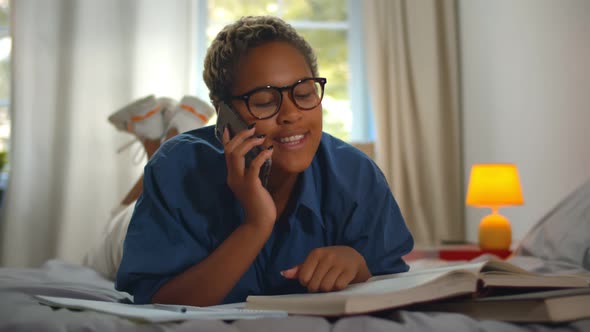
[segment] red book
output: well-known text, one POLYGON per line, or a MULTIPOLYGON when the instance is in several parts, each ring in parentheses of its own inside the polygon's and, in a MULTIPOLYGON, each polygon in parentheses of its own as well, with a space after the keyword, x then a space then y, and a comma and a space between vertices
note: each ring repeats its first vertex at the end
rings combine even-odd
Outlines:
POLYGON ((459 245, 457 246, 448 246, 440 248, 438 254, 439 258, 445 260, 470 260, 484 254, 492 254, 502 259, 506 259, 513 253, 509 250, 484 250, 475 245, 459 245))
POLYGON ((404 259, 409 261, 418 259, 431 258, 436 258, 449 261, 470 260, 484 254, 492 254, 502 259, 508 258, 513 252, 509 250, 482 250, 477 244, 466 244, 464 245, 445 245, 433 248, 423 249, 416 249, 404 257, 404 259))

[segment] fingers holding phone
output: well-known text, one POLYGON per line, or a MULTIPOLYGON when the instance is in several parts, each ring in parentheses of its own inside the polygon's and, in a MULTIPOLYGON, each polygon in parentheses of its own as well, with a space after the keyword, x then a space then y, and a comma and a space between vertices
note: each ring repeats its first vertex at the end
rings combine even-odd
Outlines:
POLYGON ((227 179, 228 185, 239 200, 246 213, 246 220, 251 219, 256 223, 260 222, 265 224, 272 223, 276 220, 276 207, 269 193, 265 188, 269 174, 273 149, 264 147, 265 136, 261 135, 255 135, 254 125, 249 125, 230 107, 222 103, 219 110, 216 131, 216 136, 224 146, 224 150, 228 172, 227 179))
MULTIPOLYGON (((264 166, 272 156, 272 146, 264 148, 265 135, 254 135, 254 128, 240 132, 234 139, 229 139, 229 135, 227 128, 223 138, 227 142, 224 146, 227 166, 229 171, 230 167, 233 172, 227 172, 229 177, 233 174, 241 177, 245 176, 249 177, 251 181, 255 183, 262 180, 261 174, 264 166), (260 152, 257 153, 253 159, 248 160, 248 155, 254 148, 260 148, 260 152)), ((228 182, 232 181, 228 178, 228 182)))
POLYGON ((260 180, 262 185, 266 188, 266 183, 263 183, 264 179, 268 180, 268 178, 270 171, 270 161, 272 157, 273 151, 273 145, 270 145, 258 154, 251 162, 249 168, 246 168, 246 176, 250 178, 253 181, 260 180))
MULTIPOLYGON (((230 140, 235 137, 240 133, 244 131, 250 130, 250 136, 246 136, 239 138, 242 140, 252 136, 254 133, 252 126, 245 121, 239 114, 239 113, 229 106, 228 104, 221 102, 218 109, 218 115, 215 132, 218 139, 223 142, 223 137, 225 129, 228 129, 229 133, 229 138, 230 140)), ((260 153, 265 149, 259 145, 255 145, 244 154, 245 168, 249 168, 250 164, 256 157, 260 153)), ((266 159, 260 168, 259 177, 264 187, 266 187, 268 182, 268 177, 270 173, 271 163, 271 159, 266 159)))
POLYGON ((224 145, 224 151, 227 165, 228 165, 228 177, 232 174, 236 174, 239 176, 244 176, 246 167, 246 161, 245 157, 248 151, 249 151, 256 146, 263 144, 264 140, 264 137, 254 137, 255 128, 254 127, 242 131, 230 138, 229 129, 225 127, 222 142, 224 145), (230 167, 233 172, 229 172, 230 167))

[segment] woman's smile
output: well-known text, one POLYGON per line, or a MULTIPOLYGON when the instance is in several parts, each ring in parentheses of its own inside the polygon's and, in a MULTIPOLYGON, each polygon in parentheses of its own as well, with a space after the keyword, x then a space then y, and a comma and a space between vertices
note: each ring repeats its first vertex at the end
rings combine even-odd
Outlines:
POLYGON ((274 142, 275 148, 287 150, 296 150, 302 148, 306 142, 309 132, 307 131, 302 133, 295 133, 283 134, 274 138, 274 142))

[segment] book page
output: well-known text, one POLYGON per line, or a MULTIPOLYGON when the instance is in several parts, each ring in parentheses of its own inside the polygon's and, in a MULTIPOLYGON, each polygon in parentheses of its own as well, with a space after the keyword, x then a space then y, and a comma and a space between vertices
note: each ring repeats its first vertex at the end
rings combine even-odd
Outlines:
POLYGON ((535 274, 505 261, 497 260, 488 260, 482 268, 482 272, 493 271, 501 271, 510 272, 516 274, 531 275, 535 275, 535 274))
POLYGON ((472 262, 466 263, 451 263, 447 265, 424 270, 412 271, 402 273, 377 276, 370 278, 369 281, 393 278, 396 278, 402 276, 412 276, 428 274, 436 274, 444 272, 461 271, 469 272, 475 275, 482 273, 487 273, 491 271, 500 271, 514 274, 535 276, 536 275, 540 275, 525 270, 508 262, 497 259, 490 259, 483 261, 472 262))
POLYGON ((565 322, 585 318, 590 318, 590 307, 586 304, 590 303, 590 289, 578 289, 556 290, 513 295, 506 295, 472 299, 463 299, 429 303, 418 306, 414 310, 455 312, 465 314, 478 319, 486 319, 503 320, 513 322, 535 322, 539 323, 554 322, 565 322))
POLYGON ((82 310, 89 310, 117 316, 137 321, 150 322, 168 322, 181 321, 195 319, 212 319, 223 320, 250 319, 274 317, 286 317, 287 313, 283 311, 267 310, 251 310, 232 308, 225 309, 221 308, 195 307, 190 307, 186 310, 178 310, 186 307, 181 306, 171 305, 136 305, 111 302, 97 301, 55 297, 37 295, 35 297, 40 303, 55 307, 82 310))
POLYGON ((335 293, 344 294, 381 294, 387 292, 394 292, 418 287, 432 282, 438 279, 448 277, 453 274, 471 274, 475 280, 477 278, 472 266, 471 270, 462 269, 458 270, 454 269, 445 269, 427 272, 426 271, 402 273, 391 275, 386 278, 372 278, 368 281, 364 283, 353 284, 343 290, 335 293))
POLYGON ((463 271, 471 273, 477 275, 488 262, 475 262, 473 263, 469 263, 451 264, 444 266, 428 269, 422 270, 405 272, 393 274, 375 276, 369 279, 368 282, 386 279, 390 279, 412 277, 416 277, 424 275, 429 276, 438 276, 454 271, 463 271))
POLYGON ((554 288, 567 288, 588 287, 589 285, 586 279, 578 276, 568 275, 563 275, 559 276, 555 275, 545 275, 529 273, 525 274, 515 273, 508 271, 486 271, 488 272, 483 272, 480 278, 483 282, 485 287, 510 287, 529 288, 533 287, 554 288))
POLYGON ((519 300, 542 299, 557 298, 569 296, 573 296, 584 295, 590 296, 590 288, 575 288, 573 289, 563 289, 553 290, 534 292, 512 295, 491 296, 489 297, 479 298, 475 301, 481 302, 494 301, 519 300))

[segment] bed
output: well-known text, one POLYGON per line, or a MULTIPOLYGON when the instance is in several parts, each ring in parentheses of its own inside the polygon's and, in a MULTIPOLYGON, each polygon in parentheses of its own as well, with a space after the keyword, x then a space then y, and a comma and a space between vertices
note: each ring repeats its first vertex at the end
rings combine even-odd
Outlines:
MULTIPOLYGON (((115 290, 113 281, 88 266, 71 264, 58 260, 51 260, 36 268, 0 268, 0 331, 209 331, 279 331, 283 332, 296 331, 356 331, 378 332, 384 331, 590 331, 590 318, 562 324, 517 324, 488 320, 476 320, 460 314, 398 310, 376 316, 367 315, 328 319, 319 317, 297 316, 251 320, 221 321, 194 320, 177 323, 165 323, 151 324, 139 323, 112 315, 89 311, 73 311, 66 309, 55 309, 38 303, 33 295, 61 296, 95 300, 122 301, 131 299, 130 295, 115 290)), ((530 270, 540 272, 563 272, 590 273, 590 180, 563 200, 533 227, 519 245, 511 261, 530 270)), ((428 266, 429 262, 419 260, 410 262, 411 269, 428 266)))

